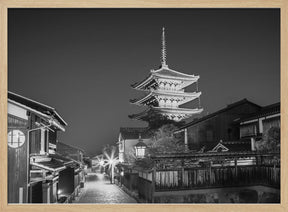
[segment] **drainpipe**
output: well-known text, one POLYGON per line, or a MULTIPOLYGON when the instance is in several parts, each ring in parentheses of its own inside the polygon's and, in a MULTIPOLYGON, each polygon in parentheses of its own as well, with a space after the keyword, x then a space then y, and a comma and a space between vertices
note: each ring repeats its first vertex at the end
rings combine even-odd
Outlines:
POLYGON ((184 139, 185 151, 188 151, 188 137, 187 128, 185 128, 184 131, 184 139))
POLYGON ((251 140, 251 151, 256 151, 255 144, 255 138, 252 137, 251 140))

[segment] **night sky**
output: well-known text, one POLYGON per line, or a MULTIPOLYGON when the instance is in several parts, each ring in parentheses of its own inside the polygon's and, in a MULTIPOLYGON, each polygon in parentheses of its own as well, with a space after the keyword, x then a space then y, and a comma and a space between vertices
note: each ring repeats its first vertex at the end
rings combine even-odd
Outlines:
POLYGON ((119 127, 147 126, 145 122, 129 120, 128 115, 144 110, 129 103, 129 99, 144 95, 132 89, 130 85, 144 79, 151 69, 157 69, 160 64, 160 55, 162 26, 166 27, 167 61, 169 68, 189 74, 200 75, 199 88, 202 92, 201 104, 204 109, 202 116, 222 108, 229 104, 244 98, 262 106, 272 104, 280 101, 280 9, 160 9, 9 9, 8 27, 8 61, 8 90, 51 106, 55 108, 68 124, 65 133, 60 133, 59 141, 83 148, 91 156, 99 153, 105 143, 114 144, 118 141, 119 127))

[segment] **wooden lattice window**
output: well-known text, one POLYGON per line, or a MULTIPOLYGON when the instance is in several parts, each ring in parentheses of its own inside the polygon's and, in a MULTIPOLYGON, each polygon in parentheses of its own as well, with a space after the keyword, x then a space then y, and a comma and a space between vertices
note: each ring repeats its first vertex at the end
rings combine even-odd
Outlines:
POLYGON ((8 146, 12 148, 18 148, 22 146, 25 142, 25 134, 20 130, 11 130, 8 134, 8 146))

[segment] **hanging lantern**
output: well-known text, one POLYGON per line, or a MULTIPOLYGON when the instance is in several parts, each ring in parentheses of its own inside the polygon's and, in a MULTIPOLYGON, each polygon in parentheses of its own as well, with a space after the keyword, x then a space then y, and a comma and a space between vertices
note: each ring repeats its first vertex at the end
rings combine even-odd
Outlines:
POLYGON ((142 141, 141 136, 140 134, 139 136, 139 142, 134 146, 136 154, 136 157, 139 158, 144 158, 145 154, 145 151, 147 147, 147 145, 142 141))

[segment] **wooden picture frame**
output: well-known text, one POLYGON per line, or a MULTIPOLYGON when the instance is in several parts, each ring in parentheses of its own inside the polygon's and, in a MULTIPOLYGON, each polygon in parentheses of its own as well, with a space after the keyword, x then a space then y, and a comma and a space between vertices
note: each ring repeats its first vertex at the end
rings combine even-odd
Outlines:
POLYGON ((121 1, 115 0, 73 0, 57 0, 53 1, 41 0, 36 1, 30 0, 0 0, 1 14, 0 19, 1 23, 0 46, 0 115, 0 158, 1 162, 0 171, 0 211, 59 211, 132 211, 180 211, 184 212, 193 211, 271 211, 288 211, 288 186, 287 177, 288 156, 286 152, 288 149, 287 139, 288 135, 287 125, 288 121, 287 117, 288 99, 286 95, 288 79, 288 2, 284 0, 272 0, 268 1, 264 0, 203 0, 189 0, 171 1, 157 0, 153 1, 143 0, 125 0, 121 1), (126 204, 116 205, 93 204, 81 205, 77 204, 69 205, 42 205, 36 204, 20 205, 7 203, 7 102, 7 82, 8 70, 7 66, 8 62, 7 22, 8 8, 63 8, 280 8, 281 18, 281 126, 281 204, 231 204, 227 205, 223 204, 150 204, 144 204, 130 205, 126 204))

